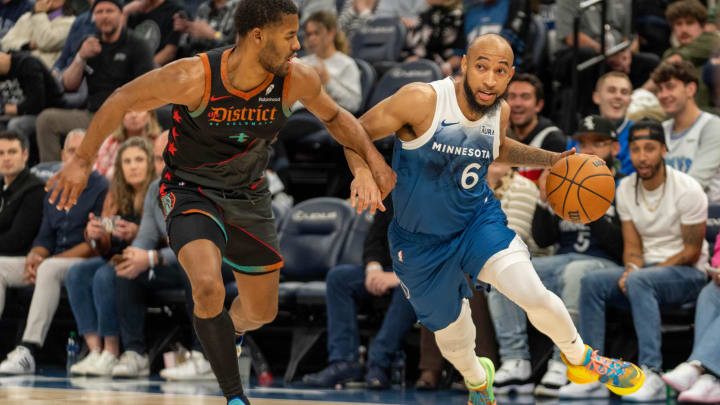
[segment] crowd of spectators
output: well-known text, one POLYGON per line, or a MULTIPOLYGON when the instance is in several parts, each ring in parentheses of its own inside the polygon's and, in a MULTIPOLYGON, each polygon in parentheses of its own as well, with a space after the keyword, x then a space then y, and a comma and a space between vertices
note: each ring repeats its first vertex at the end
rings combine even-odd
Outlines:
MULTIPOLYGON (((546 203, 546 170, 491 165, 487 180, 506 213, 510 226, 532 250, 534 266, 543 283, 563 300, 585 341, 603 351, 607 308, 630 311, 637 338, 639 362, 648 377, 643 389, 624 398, 629 401, 664 400, 666 383, 679 392, 681 402, 720 397, 720 356, 712 338, 720 333, 720 240, 711 252, 705 239, 709 209, 720 204, 720 37, 718 10, 699 0, 634 0, 631 14, 626 0, 607 0, 607 24, 602 26, 600 4, 581 11, 579 0, 298 0, 300 12, 301 60, 315 69, 328 95, 356 116, 367 110, 363 69, 352 47, 378 21, 389 21, 403 37, 394 65, 423 59, 435 64, 443 76, 459 76, 465 47, 477 35, 497 32, 514 47, 516 72, 504 96, 511 109, 508 135, 525 144, 557 152, 571 148, 603 158, 617 183, 615 202, 603 217, 589 224, 574 224, 557 217, 546 203), (662 359, 661 311, 665 308, 695 303, 695 342, 687 361, 673 368, 662 359), (605 57, 578 73, 577 87, 572 89, 573 63, 589 61, 605 52, 605 57), (579 16, 579 32, 573 32, 574 17, 579 16)), ((102 144, 88 186, 74 209, 60 213, 46 201, 42 182, 30 169, 34 166, 66 162, 77 149, 94 114, 115 89, 157 67, 217 47, 233 45, 236 39, 233 16, 240 0, 207 0, 184 3, 177 0, 88 0, 86 4, 64 0, 2 0, 0 8, 0 317, 8 288, 35 286, 23 336, 0 365, 0 373, 32 374, 65 286, 77 327, 90 352, 72 368, 72 374, 132 377, 147 376, 150 370, 145 339, 146 296, 157 289, 184 288, 192 312, 190 286, 168 244, 163 217, 156 199, 170 119, 168 109, 127 112, 121 126, 102 144)), ((390 366, 416 321, 387 257, 386 227, 393 213, 377 214, 366 241, 362 263, 335 267, 327 275, 328 365, 302 379, 307 385, 329 387, 351 380, 364 380, 369 388, 383 389, 391 387, 390 366), (356 302, 369 301, 391 294, 385 320, 371 343, 367 365, 359 362, 356 302)), ((609 396, 603 384, 570 385, 557 349, 538 384, 533 374, 525 313, 495 289, 472 298, 478 333, 478 351, 499 359, 494 392, 582 398, 609 396)), ((441 359, 428 331, 422 329, 419 389, 440 388, 441 359)), ((212 372, 196 340, 187 362, 159 373, 166 379, 212 379, 212 372)), ((273 190, 294 190, 283 168, 267 174, 273 190)), ((274 160, 287 163, 286 152, 277 143, 274 160)), ((301 114, 304 106, 296 104, 291 111, 301 114)))

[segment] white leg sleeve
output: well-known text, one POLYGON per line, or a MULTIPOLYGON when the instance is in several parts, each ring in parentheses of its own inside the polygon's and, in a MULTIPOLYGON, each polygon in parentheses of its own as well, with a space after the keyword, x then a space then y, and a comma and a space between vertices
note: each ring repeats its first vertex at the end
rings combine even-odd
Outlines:
POLYGON ((457 320, 452 323, 445 328, 435 332, 436 341, 442 354, 463 376, 469 383, 475 386, 484 384, 487 375, 477 359, 475 352, 475 343, 476 333, 475 326, 472 320, 468 299, 463 299, 460 315, 457 320))
POLYGON ((571 363, 579 365, 584 357, 585 347, 583 342, 578 334, 569 314, 561 299, 545 288, 534 269, 529 259, 529 255, 526 248, 522 248, 513 241, 508 249, 493 256, 484 267, 478 277, 481 281, 489 283, 501 293, 514 302, 526 312, 529 320, 540 331, 549 337, 560 349, 571 363))

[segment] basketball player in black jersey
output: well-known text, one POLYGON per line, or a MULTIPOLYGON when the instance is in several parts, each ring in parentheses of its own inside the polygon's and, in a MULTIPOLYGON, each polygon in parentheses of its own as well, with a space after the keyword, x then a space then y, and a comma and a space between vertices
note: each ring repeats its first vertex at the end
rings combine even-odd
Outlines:
POLYGON ((236 46, 180 60, 150 72, 116 90, 96 114, 76 155, 46 186, 52 190, 50 201, 60 209, 71 209, 87 182, 95 154, 105 138, 118 126, 127 111, 153 109, 169 103, 174 105, 172 113, 173 125, 164 155, 167 167, 163 173, 159 196, 167 221, 170 244, 190 279, 195 305, 194 327, 228 403, 233 405, 250 404, 242 391, 235 353, 235 334, 256 329, 275 318, 277 310, 279 271, 283 264, 278 248, 267 183, 263 177, 271 144, 286 121, 292 104, 299 101, 325 123, 331 134, 343 145, 357 152, 371 168, 352 182, 351 197, 359 209, 384 209, 381 201, 394 186, 395 175, 372 144, 363 128, 352 115, 337 105, 323 90, 318 76, 313 69, 293 59, 300 46, 297 38, 298 12, 293 0, 241 0, 234 17, 237 30, 236 46), (225 293, 220 270, 223 261, 234 268, 239 292, 229 311, 224 310, 225 293))

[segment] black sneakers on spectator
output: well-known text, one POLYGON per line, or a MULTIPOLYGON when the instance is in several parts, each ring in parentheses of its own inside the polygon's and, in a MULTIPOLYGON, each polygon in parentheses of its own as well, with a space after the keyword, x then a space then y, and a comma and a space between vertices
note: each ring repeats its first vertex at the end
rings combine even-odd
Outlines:
POLYGON ((315 387, 332 388, 339 384, 344 384, 348 382, 361 381, 365 373, 364 365, 354 362, 339 361, 331 363, 328 367, 316 373, 305 375, 302 380, 304 384, 315 387))
POLYGON ((367 372, 365 376, 365 380, 367 388, 380 390, 387 389, 391 388, 391 383, 386 369, 372 363, 369 363, 367 372))

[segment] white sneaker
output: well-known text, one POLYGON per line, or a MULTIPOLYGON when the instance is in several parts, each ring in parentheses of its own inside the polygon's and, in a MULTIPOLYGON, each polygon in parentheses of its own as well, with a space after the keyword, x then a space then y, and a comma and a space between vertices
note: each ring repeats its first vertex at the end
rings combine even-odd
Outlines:
POLYGON ((29 349, 23 346, 18 346, 8 354, 6 359, 0 364, 0 374, 11 374, 15 375, 28 374, 35 374, 35 361, 29 349))
POLYGON ((646 376, 645 382, 639 390, 631 394, 622 397, 622 400, 628 402, 647 402, 665 400, 667 396, 667 389, 665 384, 658 374, 650 370, 646 366, 641 366, 646 376))
POLYGON ((512 359, 503 362, 500 368, 496 371, 493 386, 494 393, 500 395, 512 393, 521 394, 529 394, 533 392, 534 384, 531 379, 532 371, 530 361, 526 360, 512 359))
POLYGON ((534 394, 539 396, 558 397, 558 389, 568 384, 567 371, 567 367, 563 362, 554 360, 551 359, 548 363, 547 370, 540 383, 535 389, 534 394))
POLYGON ((133 351, 124 351, 116 365, 112 368, 111 375, 114 377, 122 377, 126 378, 143 377, 149 376, 149 364, 147 355, 141 355, 133 351))
POLYGON ((102 351, 90 351, 83 359, 71 366, 70 371, 72 375, 86 375, 88 369, 90 365, 95 363, 100 357, 102 351))
POLYGON ((561 399, 584 399, 603 398, 607 398, 610 396, 610 392, 605 385, 599 382, 594 382, 586 384, 580 384, 570 383, 558 389, 558 397, 561 399))
POLYGON ((192 351, 189 358, 179 365, 172 368, 167 368, 160 371, 160 376, 167 380, 174 380, 178 381, 187 380, 215 380, 216 378, 212 371, 210 364, 201 352, 197 351, 192 351))
POLYGON ((691 362, 687 363, 682 363, 673 370, 662 375, 662 380, 668 385, 680 393, 689 389, 697 382, 701 375, 700 371, 698 369, 694 364, 696 362, 691 362))
POLYGON ((97 376, 110 376, 112 372, 113 367, 118 363, 117 357, 111 353, 107 351, 103 351, 95 362, 88 364, 86 371, 86 375, 97 376))
POLYGON ((691 388, 681 393, 678 398, 678 402, 714 403, 720 402, 720 383, 717 378, 708 374, 703 374, 691 388))

